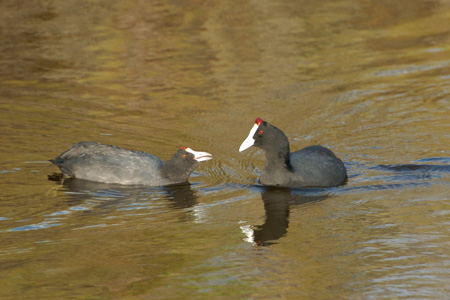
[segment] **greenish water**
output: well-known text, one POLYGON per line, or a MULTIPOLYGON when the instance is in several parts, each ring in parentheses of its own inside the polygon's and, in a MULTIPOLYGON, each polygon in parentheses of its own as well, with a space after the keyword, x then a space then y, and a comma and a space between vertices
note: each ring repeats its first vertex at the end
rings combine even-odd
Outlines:
POLYGON ((246 1, 5 1, 0 4, 0 299, 448 299, 450 294, 450 196, 450 88, 450 1, 246 1), (142 188, 79 181, 51 182, 46 177, 57 169, 47 162, 78 141, 95 141, 152 153, 166 160, 182 145, 213 153, 214 160, 202 163, 190 179, 190 185, 142 188), (256 184, 265 157, 260 150, 237 151, 258 116, 281 128, 289 138, 292 151, 313 144, 326 145, 344 160, 349 172, 348 185, 326 189, 271 190, 256 184))

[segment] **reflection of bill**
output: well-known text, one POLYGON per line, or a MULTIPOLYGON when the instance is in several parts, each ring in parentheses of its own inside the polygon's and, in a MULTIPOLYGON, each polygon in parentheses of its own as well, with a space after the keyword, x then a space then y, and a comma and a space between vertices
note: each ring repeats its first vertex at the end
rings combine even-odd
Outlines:
MULTIPOLYGON (((240 228, 243 233, 246 237, 245 236, 244 241, 248 242, 253 244, 254 243, 254 239, 253 228, 252 230, 251 225, 241 225, 240 228)), ((240 222, 243 223, 245 222, 240 222)))

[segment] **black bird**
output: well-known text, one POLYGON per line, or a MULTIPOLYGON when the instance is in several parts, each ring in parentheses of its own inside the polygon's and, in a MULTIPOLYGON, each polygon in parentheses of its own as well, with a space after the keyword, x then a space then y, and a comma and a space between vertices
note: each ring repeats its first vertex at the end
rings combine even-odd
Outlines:
POLYGON ((187 182, 190 175, 198 165, 199 162, 212 159, 212 155, 206 152, 198 152, 186 147, 179 149, 172 158, 165 162, 155 155, 145 152, 128 150, 115 146, 91 142, 81 142, 75 144, 68 150, 50 161, 54 164, 59 167, 64 176, 106 183, 113 183, 130 185, 133 184, 139 185, 158 186, 187 182))
POLYGON ((285 134, 278 128, 259 118, 257 118, 254 125, 251 130, 249 135, 240 146, 239 151, 242 151, 252 146, 260 148, 265 152, 267 163, 260 177, 260 183, 264 185, 286 187, 329 187, 341 185, 347 181, 347 171, 342 161, 330 150, 322 146, 310 146, 295 152, 290 153, 290 149, 288 140, 285 134))

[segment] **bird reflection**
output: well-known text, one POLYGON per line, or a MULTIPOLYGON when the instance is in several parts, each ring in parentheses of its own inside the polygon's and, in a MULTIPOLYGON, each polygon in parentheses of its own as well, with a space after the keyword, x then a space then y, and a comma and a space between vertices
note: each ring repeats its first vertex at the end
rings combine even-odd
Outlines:
POLYGON ((181 184, 161 187, 161 189, 165 191, 166 195, 165 194, 166 199, 170 201, 170 205, 172 208, 176 208, 180 209, 194 207, 197 203, 197 198, 196 191, 193 190, 190 183, 181 184))
POLYGON ((110 184, 85 180, 73 178, 63 180, 62 185, 69 196, 69 205, 72 206, 81 204, 93 200, 97 203, 96 207, 116 207, 118 204, 122 206, 127 203, 135 203, 141 201, 146 201, 149 199, 163 199, 168 201, 170 207, 178 209, 188 208, 194 206, 197 202, 197 196, 189 183, 167 186, 157 187, 135 186, 130 186, 115 184, 110 184))
POLYGON ((263 225, 255 226, 253 230, 253 242, 257 245, 262 246, 266 246, 274 244, 280 238, 286 234, 289 224, 289 214, 291 205, 301 205, 322 200, 326 198, 326 194, 311 193, 312 189, 294 189, 267 187, 261 194, 266 216, 265 221, 263 225))

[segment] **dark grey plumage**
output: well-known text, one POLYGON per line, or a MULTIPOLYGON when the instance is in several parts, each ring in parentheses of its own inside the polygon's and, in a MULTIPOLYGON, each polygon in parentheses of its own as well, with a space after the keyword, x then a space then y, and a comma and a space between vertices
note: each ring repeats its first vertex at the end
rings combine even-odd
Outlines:
POLYGON ((211 154, 204 152, 196 152, 189 148, 183 148, 177 151, 172 158, 165 162, 155 155, 145 152, 128 150, 115 146, 91 142, 81 142, 74 145, 69 149, 54 159, 50 161, 59 167, 62 173, 66 176, 88 180, 108 183, 149 185, 154 186, 165 185, 186 182, 193 171, 198 165, 199 161, 207 160, 212 158, 211 154))
POLYGON ((290 149, 288 140, 285 134, 278 128, 258 118, 248 137, 241 145, 240 152, 252 146, 255 146, 264 150, 267 162, 265 167, 260 177, 260 183, 271 186, 290 187, 328 187, 341 185, 346 182, 347 174, 345 166, 341 160, 330 150, 322 146, 310 146, 295 152, 290 153, 290 149))

